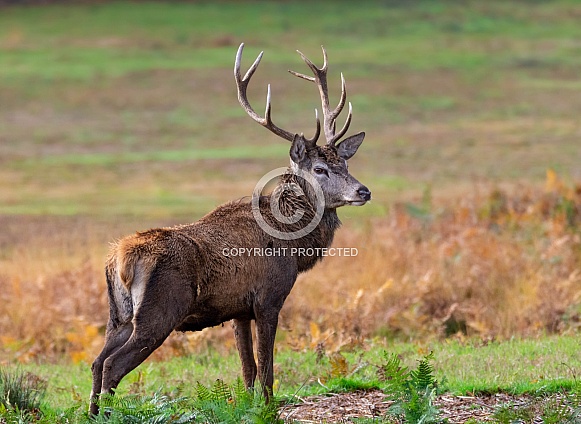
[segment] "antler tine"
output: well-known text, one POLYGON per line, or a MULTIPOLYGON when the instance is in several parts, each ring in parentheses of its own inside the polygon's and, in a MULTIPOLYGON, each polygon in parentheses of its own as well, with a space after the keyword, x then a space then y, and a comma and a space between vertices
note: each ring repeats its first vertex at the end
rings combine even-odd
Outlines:
POLYGON ((292 70, 288 70, 288 72, 295 76, 299 77, 299 78, 307 80, 307 81, 316 82, 314 77, 311 77, 297 72, 292 70))
POLYGON ((323 67, 320 69, 325 72, 327 71, 328 61, 327 53, 325 48, 323 47, 325 46, 321 46, 324 60, 323 67))
POLYGON ((330 144, 335 145, 338 140, 345 135, 350 125, 352 118, 352 106, 350 101, 349 104, 349 110, 347 118, 345 123, 343 127, 332 139, 332 140, 327 143, 330 144))
MULTIPOLYGON (((316 128, 316 131, 314 135, 311 139, 305 139, 305 140, 308 144, 313 146, 317 144, 316 143, 320 135, 321 125, 320 120, 318 115, 318 111, 315 107, 316 128)), ((300 135, 304 137, 303 133, 300 135)))
MULTIPOLYGON (((316 76, 322 72, 326 72, 326 68, 324 65, 324 67, 320 69, 316 67, 313 62, 304 55, 301 51, 297 50, 297 52, 301 57, 303 60, 316 76)), ((325 51, 323 47, 323 51, 325 54, 325 51)))
POLYGON ((237 82, 239 81, 246 82, 250 79, 256 70, 262 58, 264 52, 262 50, 252 65, 245 74, 243 78, 241 78, 240 68, 241 64, 241 60, 244 44, 243 42, 238 49, 235 61, 235 77, 237 82))
POLYGON ((244 44, 243 42, 239 48, 236 55, 234 70, 234 74, 238 93, 238 99, 240 104, 250 117, 260 124, 264 126, 266 121, 255 112, 247 100, 246 90, 250 79, 256 70, 263 56, 263 52, 261 52, 243 77, 242 78, 240 70, 241 66, 241 60, 244 44))
POLYGON ((346 85, 343 73, 341 73, 341 87, 342 87, 340 100, 339 103, 333 112, 334 118, 336 119, 343 109, 345 104, 347 95, 346 92, 346 85))
POLYGON ((343 74, 341 74, 341 96, 338 104, 335 109, 331 110, 329 106, 329 101, 327 79, 328 59, 326 49, 321 45, 322 49, 324 62, 320 69, 301 52, 297 51, 303 60, 313 73, 313 77, 289 70, 290 73, 302 79, 316 83, 319 89, 323 112, 323 116, 325 136, 327 140, 327 144, 333 145, 344 135, 347 130, 351 120, 351 114, 347 117, 347 121, 343 128, 339 134, 335 134, 336 124, 336 119, 343 109, 346 102, 346 86, 343 74))
MULTIPOLYGON (((243 42, 237 51, 234 68, 234 73, 237 89, 239 102, 243 108, 252 119, 272 132, 280 137, 292 142, 294 138, 295 134, 289 132, 277 126, 272 122, 271 113, 271 95, 270 84, 268 84, 265 114, 264 118, 257 114, 249 103, 247 96, 247 88, 250 80, 257 68, 263 56, 262 51, 243 77, 241 75, 241 61, 244 44, 243 42)), ((320 133, 320 121, 316 112, 317 128, 315 135, 312 139, 306 139, 304 140, 315 145, 320 133)))

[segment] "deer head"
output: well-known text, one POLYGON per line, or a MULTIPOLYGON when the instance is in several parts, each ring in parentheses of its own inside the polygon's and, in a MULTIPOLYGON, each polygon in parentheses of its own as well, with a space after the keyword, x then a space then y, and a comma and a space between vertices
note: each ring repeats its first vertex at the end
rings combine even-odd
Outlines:
MULTIPOLYGON (((350 102, 348 115, 341 130, 336 133, 336 120, 346 104, 346 90, 345 79, 341 73, 341 97, 335 109, 330 109, 327 82, 327 51, 322 47, 324 62, 322 68, 317 68, 308 58, 298 51, 303 60, 312 71, 313 76, 309 76, 293 71, 288 71, 293 75, 316 84, 319 90, 323 114, 323 130, 326 140, 324 145, 316 145, 321 132, 321 124, 317 109, 315 109, 316 129, 313 138, 307 138, 302 134, 288 132, 274 124, 271 117, 271 90, 268 84, 265 114, 263 118, 255 112, 247 98, 247 87, 263 56, 262 51, 243 77, 240 70, 241 61, 244 44, 241 44, 236 55, 234 71, 240 104, 251 118, 278 136, 291 142, 290 155, 292 172, 300 176, 307 173, 320 185, 325 198, 325 209, 333 209, 346 205, 361 206, 371 199, 371 191, 351 175, 348 170, 347 161, 354 156, 366 135, 362 132, 346 138, 340 141, 347 131, 352 120, 352 107, 350 102)), ((308 194, 310 188, 304 187, 308 194)))

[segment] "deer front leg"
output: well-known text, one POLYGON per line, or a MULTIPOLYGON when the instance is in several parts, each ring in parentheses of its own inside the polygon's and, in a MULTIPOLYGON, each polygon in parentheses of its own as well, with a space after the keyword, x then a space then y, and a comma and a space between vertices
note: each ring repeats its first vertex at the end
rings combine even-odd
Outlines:
POLYGON ((273 356, 274 344, 278 320, 278 312, 264 315, 256 318, 256 327, 258 347, 257 349, 258 357, 258 377, 263 389, 266 400, 268 402, 272 394, 273 380, 273 356))
POLYGON ((245 387, 249 389, 253 388, 257 373, 256 363, 254 357, 252 337, 251 326, 251 320, 242 320, 234 319, 233 323, 236 345, 242 364, 242 370, 245 387))

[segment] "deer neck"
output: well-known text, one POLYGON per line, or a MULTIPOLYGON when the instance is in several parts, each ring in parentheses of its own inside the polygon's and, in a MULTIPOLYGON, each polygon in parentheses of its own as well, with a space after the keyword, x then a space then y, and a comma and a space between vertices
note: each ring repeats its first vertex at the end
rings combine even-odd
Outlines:
MULTIPOLYGON (((288 172, 282 176, 280 181, 272 194, 280 196, 279 204, 282 211, 288 216, 301 211, 304 213, 304 220, 299 223, 303 224, 307 224, 317 215, 317 207, 324 199, 318 198, 314 189, 310 183, 304 178, 299 177, 290 167, 288 172)), ((312 233, 305 236, 304 244, 311 244, 318 247, 328 247, 331 243, 333 239, 334 233, 339 227, 341 223, 336 212, 336 208, 327 208, 323 206, 322 216, 319 223, 312 233)), ((301 244, 301 238, 297 241, 301 244)))

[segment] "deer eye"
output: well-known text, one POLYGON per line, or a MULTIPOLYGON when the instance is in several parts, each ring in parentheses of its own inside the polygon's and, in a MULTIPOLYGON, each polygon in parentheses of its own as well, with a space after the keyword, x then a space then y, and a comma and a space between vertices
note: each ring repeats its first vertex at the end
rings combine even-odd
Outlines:
POLYGON ((325 168, 319 167, 315 167, 313 171, 314 171, 315 174, 320 175, 327 175, 328 177, 328 172, 325 168))

